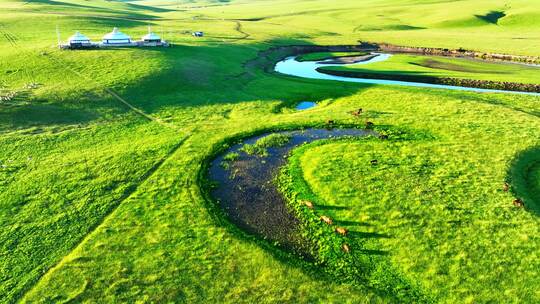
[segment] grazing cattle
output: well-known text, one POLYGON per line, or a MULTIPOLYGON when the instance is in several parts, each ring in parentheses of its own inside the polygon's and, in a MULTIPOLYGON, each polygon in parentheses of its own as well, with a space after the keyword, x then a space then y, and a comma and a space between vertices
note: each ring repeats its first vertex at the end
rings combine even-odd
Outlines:
POLYGON ((337 233, 343 236, 347 235, 348 233, 348 229, 341 227, 337 227, 335 230, 337 233))
POLYGON ((383 140, 387 140, 388 139, 388 135, 384 134, 380 134, 382 135, 379 135, 379 139, 383 140))
POLYGON ((333 224, 333 220, 330 217, 326 216, 321 216, 320 219, 325 223, 329 225, 332 225, 333 224))
POLYGON ((366 121, 365 125, 366 129, 370 129, 374 127, 374 123, 370 121, 366 121))
POLYGON ((374 159, 370 161, 371 165, 375 166, 378 165, 378 160, 374 159))
POLYGON ((360 108, 357 110, 352 112, 351 114, 354 116, 358 116, 362 114, 363 113, 363 109, 361 108, 360 108))
POLYGON ((314 209, 314 206, 312 202, 310 201, 303 201, 303 204, 309 208, 310 209, 314 209))
POLYGON ((503 186, 503 190, 504 192, 508 192, 510 187, 508 183, 504 183, 503 186))
POLYGON ((342 248, 342 251, 346 253, 350 253, 350 248, 348 244, 344 243, 341 248, 342 248))
POLYGON ((514 199, 513 204, 516 207, 524 207, 524 203, 521 199, 517 198, 518 199, 514 199))

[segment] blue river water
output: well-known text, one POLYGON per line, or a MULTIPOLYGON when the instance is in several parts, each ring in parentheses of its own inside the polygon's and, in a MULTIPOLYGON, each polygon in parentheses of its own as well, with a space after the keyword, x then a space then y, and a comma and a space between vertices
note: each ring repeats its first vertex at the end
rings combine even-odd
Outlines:
MULTIPOLYGON (((391 54, 375 53, 379 55, 362 62, 342 64, 329 63, 324 61, 297 61, 295 56, 289 57, 277 63, 274 70, 282 74, 305 78, 360 83, 386 85, 393 85, 415 87, 419 87, 454 90, 489 93, 500 93, 523 94, 540 96, 540 93, 487 89, 466 87, 447 85, 403 81, 348 77, 329 75, 317 71, 318 67, 338 66, 361 65, 384 61, 391 57, 391 54)), ((328 59, 327 61, 332 61, 332 59, 328 59)))

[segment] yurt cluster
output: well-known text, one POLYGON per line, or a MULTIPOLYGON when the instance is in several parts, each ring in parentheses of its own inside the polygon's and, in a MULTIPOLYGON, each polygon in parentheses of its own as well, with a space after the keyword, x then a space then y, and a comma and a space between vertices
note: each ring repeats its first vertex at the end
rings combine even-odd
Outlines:
POLYGON ((118 28, 114 27, 113 31, 103 36, 102 40, 99 42, 93 42, 86 36, 78 31, 68 39, 68 42, 60 45, 61 48, 66 49, 80 49, 89 48, 112 47, 168 47, 169 43, 161 38, 160 36, 150 31, 139 40, 135 41, 131 39, 131 37, 123 33, 118 28))

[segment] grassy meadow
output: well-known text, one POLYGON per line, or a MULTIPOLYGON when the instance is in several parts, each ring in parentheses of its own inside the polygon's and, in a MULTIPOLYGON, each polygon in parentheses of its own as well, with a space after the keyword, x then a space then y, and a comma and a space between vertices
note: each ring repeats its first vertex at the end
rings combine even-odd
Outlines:
POLYGON ((388 60, 367 65, 357 64, 348 66, 334 67, 330 66, 321 68, 324 70, 350 71, 351 72, 388 75, 423 77, 423 76, 438 78, 445 77, 462 79, 466 79, 533 84, 540 83, 540 70, 538 67, 512 63, 492 63, 475 60, 460 58, 448 58, 433 56, 418 56, 412 55, 394 54, 388 60))
MULTIPOLYGON (((531 0, 425 1, 372 0, 362 1, 295 0, 167 1, 0 0, 0 96, 11 96, 0 103, 0 303, 119 302, 339 303, 397 302, 394 294, 337 278, 246 233, 229 223, 206 197, 199 183, 205 164, 229 140, 270 129, 302 127, 332 120, 339 124, 364 126, 366 119, 386 129, 404 130, 408 137, 390 136, 388 141, 329 142, 300 149, 292 154, 294 178, 305 182, 317 206, 329 205, 325 212, 357 233, 349 236, 360 240, 367 235, 384 236, 369 240, 374 250, 387 251, 386 260, 404 277, 418 284, 435 302, 492 302, 529 303, 540 302, 538 278, 540 210, 540 97, 509 94, 489 94, 306 80, 265 72, 280 57, 279 53, 255 60, 259 52, 274 46, 305 44, 355 44, 360 40, 429 47, 458 48, 523 55, 540 55, 540 5, 531 0), (169 48, 62 51, 55 47, 57 26, 63 40, 78 30, 96 41, 115 26, 137 39, 151 28, 175 45, 169 48), (293 110, 299 101, 316 101, 319 106, 305 111, 293 110), (513 208, 512 199, 521 197, 527 208, 513 208), (349 114, 361 106, 366 112, 360 119, 349 114), (197 30, 206 32, 203 38, 193 38, 190 33, 197 30), (510 193, 501 190, 505 180, 511 184, 510 193), (378 166, 368 164, 373 159, 380 161, 378 166)), ((447 67, 428 72, 467 75, 473 72, 449 70, 448 65, 483 70, 476 75, 538 83, 536 71, 498 64, 494 73, 491 66, 438 58, 447 67)), ((423 63, 424 58, 394 56, 389 69, 407 69, 409 62, 423 63)))
POLYGON ((369 53, 359 52, 319 52, 315 53, 308 53, 299 56, 295 59, 301 62, 304 61, 321 61, 329 59, 345 57, 356 56, 361 56, 366 55, 369 53))

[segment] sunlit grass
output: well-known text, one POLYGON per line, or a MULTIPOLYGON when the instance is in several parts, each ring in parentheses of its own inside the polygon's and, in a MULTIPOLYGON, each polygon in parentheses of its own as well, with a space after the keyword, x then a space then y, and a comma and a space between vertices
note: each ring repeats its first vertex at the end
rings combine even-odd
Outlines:
MULTIPOLYGON (((224 4, 211 1, 29 1, 0 0, 0 87, 3 92, 17 92, 17 97, 0 107, 0 302, 96 302, 305 302, 388 302, 394 298, 358 284, 342 283, 318 269, 245 234, 227 222, 203 196, 198 184, 202 163, 228 139, 283 125, 305 125, 333 120, 337 123, 364 125, 364 119, 419 135, 419 140, 388 141, 364 143, 351 142, 309 147, 301 157, 303 176, 323 202, 348 208, 341 211, 324 211, 337 219, 370 223, 366 231, 390 235, 375 243, 389 253, 388 257, 405 278, 423 285, 446 302, 521 302, 538 300, 538 261, 533 258, 539 247, 537 215, 510 205, 515 196, 522 195, 526 203, 538 196, 525 197, 526 184, 538 185, 537 166, 533 166, 522 185, 507 193, 500 190, 509 173, 507 165, 521 152, 539 146, 538 97, 482 94, 360 85, 297 79, 263 72, 263 66, 247 64, 260 50, 283 44, 355 44, 360 40, 384 41, 397 44, 470 49, 538 56, 540 46, 536 43, 539 7, 532 1, 497 1, 485 0, 464 2, 375 0, 334 2, 325 0, 233 1, 224 4), (83 51, 59 51, 55 46, 57 24, 64 40, 78 29, 96 41, 116 26, 136 39, 146 33, 149 26, 175 45, 167 49, 118 49, 83 51), (474 16, 502 9, 507 13, 496 25, 486 23, 474 16), (302 112, 291 109, 299 100, 317 101, 318 107, 302 112), (147 119, 120 102, 110 90, 155 120, 147 119), (362 106, 366 117, 356 118, 348 113, 362 106), (196 29, 206 33, 200 40, 189 34, 196 29), (380 166, 367 164, 376 157, 380 166)), ((267 67, 280 58, 270 56, 261 61, 267 67)))
POLYGON ((535 67, 512 63, 492 63, 476 60, 457 58, 448 58, 433 56, 425 56, 394 54, 388 60, 371 64, 361 64, 339 67, 323 67, 322 70, 332 70, 376 74, 405 76, 420 77, 429 77, 440 78, 444 77, 464 79, 485 80, 492 81, 525 83, 536 84, 540 83, 540 67, 535 67))

